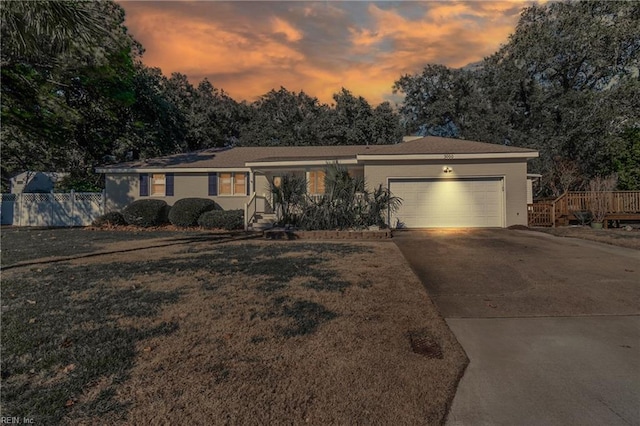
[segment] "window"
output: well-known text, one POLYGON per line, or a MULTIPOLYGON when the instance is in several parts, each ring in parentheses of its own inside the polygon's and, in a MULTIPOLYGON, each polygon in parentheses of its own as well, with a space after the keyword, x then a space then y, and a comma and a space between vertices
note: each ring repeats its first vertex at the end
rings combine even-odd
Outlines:
POLYGON ((324 170, 317 170, 308 172, 308 189, 310 194, 325 194, 325 178, 326 174, 324 170))
POLYGON ((166 193, 166 181, 165 174, 151 174, 151 189, 150 194, 153 196, 164 196, 166 193))
POLYGON ((244 196, 248 195, 248 173, 238 172, 226 172, 222 173, 218 173, 218 195, 240 195, 244 196))
POLYGON ((234 194, 240 194, 245 195, 246 193, 246 185, 245 174, 243 173, 237 173, 235 174, 234 175, 234 194))
POLYGON ((139 182, 140 186, 140 196, 174 196, 174 173, 169 173, 163 174, 155 173, 153 174, 141 174, 139 182))
POLYGON ((231 173, 220 173, 219 176, 219 195, 232 195, 232 178, 233 174, 231 173))

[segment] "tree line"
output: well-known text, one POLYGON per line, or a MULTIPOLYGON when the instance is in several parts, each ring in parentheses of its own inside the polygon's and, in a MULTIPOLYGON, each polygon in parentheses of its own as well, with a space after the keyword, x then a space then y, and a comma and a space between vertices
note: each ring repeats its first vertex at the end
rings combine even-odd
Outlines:
POLYGON ((2 189, 6 190, 9 177, 26 170, 71 172, 67 185, 79 189, 99 189, 102 180, 92 171, 100 165, 214 147, 243 146, 379 144, 399 142, 404 134, 437 135, 539 149, 541 157, 532 163, 533 171, 544 174, 543 190, 550 195, 577 188, 592 176, 618 174, 620 189, 640 189, 640 25, 640 2, 572 1, 526 7, 510 39, 495 54, 461 70, 430 63, 419 73, 399 77, 392 89, 405 97, 397 107, 385 102, 373 107, 363 98, 343 88, 328 105, 303 92, 292 92, 283 87, 269 91, 254 102, 237 101, 205 79, 194 86, 183 73, 164 76, 161 70, 142 64, 143 47, 126 31, 124 10, 113 1, 15 2, 0 3, 2 19, 1 84, 2 189))

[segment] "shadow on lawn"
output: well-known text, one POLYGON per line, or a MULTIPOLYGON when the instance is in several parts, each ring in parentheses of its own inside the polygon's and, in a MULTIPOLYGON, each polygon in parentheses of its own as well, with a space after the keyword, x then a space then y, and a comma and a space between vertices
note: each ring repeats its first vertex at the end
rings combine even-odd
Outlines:
POLYGON ((2 244, 1 262, 3 266, 47 257, 58 256, 62 257, 90 253, 96 250, 99 245, 119 242, 134 241, 163 238, 172 238, 177 235, 189 237, 203 236, 203 233, 188 231, 177 233, 173 231, 133 231, 129 232, 117 231, 92 231, 81 228, 12 228, 3 228, 1 235, 2 244))
MULTIPOLYGON (((146 246, 128 249, 112 250, 108 250, 93 252, 95 249, 95 243, 99 242, 91 239, 79 246, 67 244, 53 250, 47 250, 40 247, 35 251, 32 245, 29 252, 16 256, 12 248, 8 250, 3 250, 3 256, 1 270, 6 270, 28 266, 44 264, 50 264, 58 262, 66 262, 71 260, 94 257, 122 253, 135 252, 150 249, 197 243, 202 242, 210 242, 214 244, 220 244, 235 241, 240 241, 260 238, 260 234, 248 234, 244 232, 236 232, 229 234, 203 234, 177 238, 172 238, 166 242, 160 242, 146 246), (61 256, 57 259, 53 259, 37 260, 49 256, 61 256), (74 250, 71 254, 67 254, 69 250, 74 250), (39 253, 37 256, 33 253, 39 253)), ((134 238, 123 240, 126 241, 132 240, 138 241, 134 238)))
POLYGON ((72 409, 77 410, 74 416, 93 416, 123 408, 112 400, 114 385, 126 379, 134 360, 136 342, 152 337, 171 333, 177 329, 177 323, 150 324, 124 328, 117 325, 116 319, 154 317, 163 304, 175 303, 180 295, 179 291, 150 291, 145 289, 109 287, 98 281, 91 271, 80 268, 49 268, 42 271, 26 274, 22 278, 3 281, 2 349, 3 415, 34 418, 38 424, 56 424, 72 409), (83 392, 105 380, 107 384, 100 387, 96 396, 74 407, 76 400, 83 392))
MULTIPOLYGON (((74 266, 57 263, 45 269, 32 268, 21 275, 2 281, 2 397, 3 415, 29 417, 42 424, 57 424, 66 416, 76 419, 98 417, 106 413, 126 416, 126 407, 114 400, 115 386, 126 380, 135 359, 137 342, 153 337, 171 334, 178 328, 177 324, 153 321, 163 306, 177 302, 184 290, 154 291, 144 288, 112 286, 112 282, 128 282, 139 276, 155 275, 168 277, 193 276, 204 291, 234 291, 235 274, 255 277, 247 289, 258 293, 262 311, 256 315, 262 319, 283 319, 286 324, 277 326, 274 332, 285 338, 313 333, 323 323, 338 315, 313 301, 292 299, 286 292, 294 278, 303 280, 302 286, 318 291, 343 291, 351 285, 323 264, 328 258, 371 251, 366 247, 343 244, 309 244, 258 245, 253 244, 217 245, 209 247, 209 252, 186 257, 159 259, 141 262, 101 263, 74 266), (124 319, 135 319, 136 327, 123 327, 117 323, 124 319)), ((171 244, 188 243, 194 239, 184 238, 171 244)))

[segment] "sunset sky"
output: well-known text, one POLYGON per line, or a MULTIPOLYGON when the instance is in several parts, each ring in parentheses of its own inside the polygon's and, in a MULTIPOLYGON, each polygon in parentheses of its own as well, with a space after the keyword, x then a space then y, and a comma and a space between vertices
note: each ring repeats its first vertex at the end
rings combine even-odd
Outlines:
POLYGON ((126 24, 132 34, 147 49, 142 60, 149 66, 160 67, 166 76, 176 71, 187 75, 194 85, 206 76, 215 87, 223 89, 236 100, 254 101, 257 97, 282 86, 291 91, 303 90, 323 102, 330 103, 332 94, 344 87, 375 105, 384 100, 396 101, 398 97, 392 95, 392 84, 403 74, 420 72, 426 64, 442 64, 452 67, 459 67, 478 61, 496 51, 514 29, 522 9, 531 3, 522 1, 395 1, 379 2, 349 1, 296 2, 284 1, 231 2, 209 1, 120 1, 126 12, 126 24))

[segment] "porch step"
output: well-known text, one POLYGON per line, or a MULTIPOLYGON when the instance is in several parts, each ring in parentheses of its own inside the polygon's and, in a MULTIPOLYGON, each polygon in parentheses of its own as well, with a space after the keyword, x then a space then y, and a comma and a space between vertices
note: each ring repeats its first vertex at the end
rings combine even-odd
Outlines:
POLYGON ((273 222, 255 222, 249 226, 250 230, 257 231, 262 231, 267 230, 273 228, 274 224, 273 222))
POLYGON ((258 214, 254 217, 256 217, 256 221, 249 225, 249 228, 254 231, 261 231, 273 228, 276 218, 276 214, 258 214))
POLYGON ((256 213, 255 215, 256 221, 265 220, 274 220, 276 219, 276 215, 272 213, 256 213))

